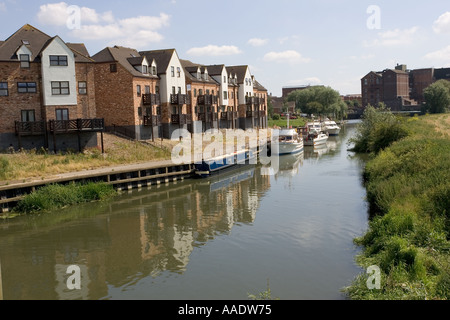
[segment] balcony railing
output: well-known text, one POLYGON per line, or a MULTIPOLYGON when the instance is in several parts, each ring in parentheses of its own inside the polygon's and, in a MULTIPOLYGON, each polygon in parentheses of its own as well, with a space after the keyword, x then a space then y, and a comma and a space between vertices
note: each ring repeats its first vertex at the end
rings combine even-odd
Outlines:
POLYGON ((16 135, 41 135, 45 134, 46 126, 46 125, 45 121, 27 122, 20 122, 16 121, 15 123, 15 127, 16 135))
POLYGON ((180 114, 182 115, 177 114, 173 114, 172 116, 171 114, 171 120, 172 124, 177 125, 181 125, 192 124, 192 115, 188 114, 180 114))
POLYGON ((161 104, 160 95, 154 94, 144 94, 142 95, 143 99, 143 104, 147 106, 159 105, 161 104))
POLYGON ((252 118, 255 117, 255 112, 253 111, 247 111, 246 114, 247 119, 248 118, 252 118))
POLYGON ((52 120, 48 121, 48 127, 45 121, 27 122, 20 122, 16 121, 15 126, 16 134, 21 136, 32 135, 44 135, 47 128, 50 132, 55 133, 64 133, 81 132, 98 131, 102 131, 105 129, 104 124, 104 119, 78 119, 74 120, 66 120, 62 121, 56 120, 52 120))
POLYGON ((171 94, 170 99, 171 104, 178 105, 182 105, 187 104, 188 100, 187 95, 179 94, 171 94))
POLYGON ((49 128, 50 132, 55 133, 63 133, 93 131, 101 131, 105 129, 104 124, 104 119, 78 119, 74 120, 49 120, 49 128))
POLYGON ((152 126, 156 127, 157 126, 161 126, 161 116, 157 115, 152 115, 154 116, 144 116, 144 126, 152 126))
POLYGON ((205 106, 217 105, 218 101, 218 100, 217 96, 211 95, 201 95, 197 97, 197 101, 198 105, 205 106))

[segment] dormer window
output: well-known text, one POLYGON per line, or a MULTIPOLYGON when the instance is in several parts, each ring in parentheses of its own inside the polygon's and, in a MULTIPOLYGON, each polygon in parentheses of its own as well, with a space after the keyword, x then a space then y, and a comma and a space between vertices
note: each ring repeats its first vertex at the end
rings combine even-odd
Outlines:
POLYGON ((152 73, 153 75, 157 75, 157 71, 156 66, 153 66, 152 69, 152 73))
POLYGON ((144 74, 148 74, 148 66, 147 65, 143 65, 142 68, 142 73, 144 74))
POLYGON ((30 56, 27 54, 20 54, 19 58, 20 60, 21 68, 30 68, 30 56))

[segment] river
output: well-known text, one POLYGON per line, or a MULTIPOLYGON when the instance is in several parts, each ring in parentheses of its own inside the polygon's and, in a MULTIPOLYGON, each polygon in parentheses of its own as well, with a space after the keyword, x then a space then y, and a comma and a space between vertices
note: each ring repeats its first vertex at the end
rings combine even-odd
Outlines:
POLYGON ((11 300, 108 299, 163 300, 248 300, 248 294, 257 294, 264 291, 270 286, 272 297, 284 300, 335 300, 346 299, 340 290, 347 285, 363 270, 355 264, 355 257, 360 249, 353 244, 353 239, 365 233, 368 222, 368 207, 361 175, 364 162, 347 150, 347 142, 355 131, 355 126, 351 124, 345 126, 339 137, 330 137, 326 147, 316 150, 308 147, 297 157, 290 156, 281 158, 279 172, 275 175, 264 175, 262 166, 250 166, 234 170, 220 176, 203 180, 193 179, 124 193, 107 202, 83 205, 34 216, 28 216, 0 222, 0 299, 11 300), (79 288, 72 288, 67 284, 79 281, 79 288), (73 274, 71 266, 76 268, 73 274))

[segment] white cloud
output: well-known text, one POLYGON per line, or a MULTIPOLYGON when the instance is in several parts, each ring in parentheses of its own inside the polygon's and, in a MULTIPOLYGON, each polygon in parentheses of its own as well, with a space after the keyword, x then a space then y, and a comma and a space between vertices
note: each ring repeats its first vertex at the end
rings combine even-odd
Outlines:
POLYGON ((446 47, 440 50, 439 50, 426 54, 424 58, 432 62, 435 66, 436 67, 440 66, 441 67, 446 67, 450 66, 450 45, 446 47))
POLYGON ((264 61, 269 62, 284 63, 282 62, 293 63, 306 63, 311 61, 311 59, 303 57, 301 54, 296 51, 292 50, 287 50, 289 51, 277 52, 271 52, 267 53, 264 57, 264 61))
POLYGON ((248 43, 249 44, 255 47, 263 46, 267 44, 268 43, 268 39, 253 38, 249 40, 248 43))
POLYGON ((414 42, 414 35, 416 35, 419 28, 416 26, 408 29, 396 29, 378 33, 378 38, 370 42, 365 41, 364 45, 367 47, 374 47, 379 46, 384 47, 391 46, 408 45, 414 42))
POLYGON ((441 33, 445 34, 450 33, 450 12, 448 11, 440 16, 434 23, 433 25, 433 29, 435 33, 441 33))
POLYGON ((72 7, 64 2, 42 5, 37 15, 38 20, 43 24, 61 26, 67 26, 67 22, 72 18, 75 13, 70 9, 79 8, 80 26, 71 30, 72 35, 83 40, 111 40, 111 44, 119 44, 140 49, 151 43, 161 41, 164 37, 156 31, 169 25, 170 19, 169 15, 162 13, 158 16, 141 16, 122 19, 116 19, 111 11, 99 13, 94 9, 85 7, 72 7))
POLYGON ((213 45, 207 45, 209 46, 202 47, 192 48, 187 51, 188 56, 189 55, 196 56, 218 56, 233 55, 242 53, 237 46, 229 46, 225 45, 221 46, 213 45))

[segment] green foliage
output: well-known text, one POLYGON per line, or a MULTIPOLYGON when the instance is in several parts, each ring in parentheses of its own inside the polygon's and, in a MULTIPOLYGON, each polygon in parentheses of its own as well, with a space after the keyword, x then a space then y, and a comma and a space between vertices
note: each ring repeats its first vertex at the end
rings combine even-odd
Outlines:
POLYGON ((353 151, 361 153, 377 153, 389 146, 394 142, 404 138, 409 134, 401 118, 396 117, 390 110, 386 109, 383 105, 378 108, 369 105, 363 114, 362 121, 358 126, 356 136, 349 141, 354 144, 353 151))
POLYGON ((279 114, 275 114, 272 116, 272 120, 276 120, 274 121, 280 120, 280 115, 279 114))
POLYGON ((256 294, 248 294, 248 298, 251 300, 258 301, 279 300, 279 298, 272 297, 272 293, 270 288, 269 279, 267 285, 267 290, 259 293, 255 295, 256 294))
POLYGON ((424 90, 425 106, 425 112, 430 113, 443 113, 449 110, 450 104, 450 82, 446 80, 439 80, 428 87, 424 90))
POLYGON ((426 122, 419 119, 409 124, 414 128, 409 136, 385 149, 367 163, 364 173, 368 201, 374 209, 367 233, 354 241, 364 249, 357 259, 361 266, 377 265, 381 268, 383 282, 381 290, 369 290, 364 282, 367 278, 364 274, 356 278, 352 285, 344 290, 352 299, 448 299, 450 291, 450 167, 450 140, 432 132, 426 122))
POLYGON ((315 86, 300 90, 292 91, 288 96, 287 101, 296 102, 296 109, 306 114, 329 115, 335 115, 344 112, 348 107, 342 101, 339 92, 329 87, 315 86))
POLYGON ((73 205, 77 204, 106 199, 116 193, 112 187, 112 186, 101 183, 90 183, 86 184, 76 184, 62 185, 54 184, 46 186, 28 195, 22 200, 18 204, 14 211, 22 213, 33 213, 46 210, 51 210, 73 205))

